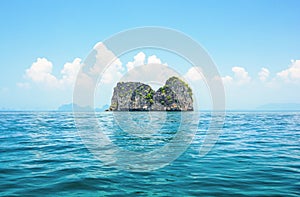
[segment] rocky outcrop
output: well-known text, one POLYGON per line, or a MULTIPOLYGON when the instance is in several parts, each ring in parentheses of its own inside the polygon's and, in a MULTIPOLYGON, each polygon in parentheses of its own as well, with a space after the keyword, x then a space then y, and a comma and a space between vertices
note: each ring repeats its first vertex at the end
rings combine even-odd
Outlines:
POLYGON ((109 111, 193 111, 193 106, 192 91, 188 84, 176 77, 170 77, 166 82, 164 86, 160 88, 155 92, 150 86, 139 82, 119 82, 115 88, 113 94, 109 111))
POLYGON ((180 109, 183 111, 192 111, 193 109, 193 105, 192 90, 187 83, 186 83, 182 80, 176 77, 170 77, 166 82, 165 88, 166 87, 168 87, 175 93, 177 101, 179 102, 180 109))
POLYGON ((111 104, 109 108, 110 111, 129 111, 130 109, 131 99, 136 89, 140 86, 144 85, 146 85, 138 82, 118 82, 117 85, 114 89, 113 95, 111 100, 111 104))
POLYGON ((143 84, 139 86, 133 91, 129 104, 129 110, 134 111, 142 111, 146 110, 146 111, 150 110, 151 106, 154 102, 153 100, 153 96, 155 92, 149 85, 147 85, 143 84))

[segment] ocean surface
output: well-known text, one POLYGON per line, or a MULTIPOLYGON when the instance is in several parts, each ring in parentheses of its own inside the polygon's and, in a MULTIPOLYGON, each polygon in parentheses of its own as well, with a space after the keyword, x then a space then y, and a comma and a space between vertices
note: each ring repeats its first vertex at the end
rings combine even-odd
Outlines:
POLYGON ((130 112, 117 115, 109 112, 105 113, 95 113, 99 129, 95 131, 89 119, 92 114, 82 114, 77 118, 90 123, 90 126, 76 125, 88 135, 83 135, 76 127, 73 113, 61 112, 0 112, 0 196, 137 196, 285 196, 300 196, 300 112, 227 112, 223 130, 218 140, 209 153, 204 156, 199 156, 199 151, 212 118, 209 112, 200 113, 200 122, 197 126, 197 132, 189 137, 187 128, 182 128, 188 137, 181 137, 185 143, 169 146, 168 156, 161 154, 160 149, 171 143, 184 120, 180 119, 180 112, 167 113, 167 118, 156 116, 149 119, 149 113, 130 112), (109 140, 103 145, 100 139, 99 144, 91 139, 95 137, 95 132, 102 131, 109 140), (163 157, 162 165, 151 169, 158 157, 163 157), (136 152, 138 159, 140 154, 145 154, 138 163, 132 159, 136 152), (118 155, 113 151, 118 149, 125 150, 118 155), (155 153, 146 157, 148 152, 155 153), (139 164, 144 168, 138 169, 139 164), (132 168, 126 168, 132 164, 132 168), (130 121, 125 119, 130 117, 130 121))

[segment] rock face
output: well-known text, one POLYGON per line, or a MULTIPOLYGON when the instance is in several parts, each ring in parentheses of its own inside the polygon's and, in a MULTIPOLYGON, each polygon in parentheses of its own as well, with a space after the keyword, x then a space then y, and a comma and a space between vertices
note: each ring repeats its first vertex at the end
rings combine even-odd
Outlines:
POLYGON ((176 77, 170 77, 166 82, 164 86, 160 88, 155 92, 150 86, 139 82, 119 82, 115 88, 113 94, 109 111, 193 111, 193 106, 192 91, 190 87, 185 82, 180 79, 176 77))

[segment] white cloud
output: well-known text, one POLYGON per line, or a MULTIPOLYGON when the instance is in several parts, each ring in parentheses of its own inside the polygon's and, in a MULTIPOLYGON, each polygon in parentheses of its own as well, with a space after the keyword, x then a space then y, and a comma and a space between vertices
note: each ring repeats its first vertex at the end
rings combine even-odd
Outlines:
POLYGON ((224 84, 240 85, 244 85, 249 83, 251 80, 251 78, 248 73, 245 69, 246 68, 240 67, 232 67, 232 71, 234 74, 234 76, 229 76, 229 75, 222 77, 221 78, 224 84))
POLYGON ((261 68, 261 70, 258 74, 259 78, 262 82, 265 82, 268 78, 270 74, 270 71, 266 68, 261 68))
POLYGON ((153 56, 149 56, 147 60, 147 64, 158 64, 166 66, 168 66, 168 64, 166 63, 162 63, 161 59, 156 56, 157 55, 151 55, 153 56))
MULTIPOLYGON (((72 86, 75 82, 82 63, 80 58, 75 58, 72 62, 68 62, 64 64, 64 66, 60 72, 60 76, 53 75, 53 63, 45 58, 38 58, 25 72, 25 78, 31 80, 31 82, 50 88, 63 88, 72 86)), ((80 76, 79 80, 87 80, 87 83, 80 81, 80 84, 96 84, 98 78, 101 73, 101 83, 109 85, 113 85, 120 80, 124 73, 125 67, 120 60, 120 59, 115 56, 112 51, 108 50, 106 46, 100 42, 95 45, 93 49, 96 51, 95 56, 95 62, 91 65, 84 65, 84 69, 87 69, 86 77, 80 76), (104 70, 106 65, 110 64, 105 70, 104 70), (112 59, 114 62, 110 63, 112 59)), ((155 55, 150 56, 146 59, 145 53, 139 51, 134 57, 132 62, 128 62, 126 65, 128 71, 132 69, 137 66, 144 65, 147 59, 147 64, 162 64, 160 59, 155 55)), ((21 82, 16 85, 21 88, 30 88, 30 83, 26 82, 21 82)), ((166 63, 162 65, 167 65, 166 63)))
POLYGON ((37 61, 32 64, 30 68, 26 70, 26 77, 30 78, 33 82, 39 83, 43 83, 48 85, 49 86, 55 86, 57 85, 57 81, 56 77, 52 75, 52 66, 53 68, 52 62, 49 61, 45 58, 37 58, 37 61))
POLYGON ((114 84, 119 80, 122 75, 122 73, 124 70, 122 63, 119 58, 117 58, 115 54, 110 50, 101 42, 99 42, 93 48, 97 53, 95 56, 96 62, 92 65, 85 65, 89 67, 90 67, 88 75, 92 78, 92 80, 96 82, 98 78, 98 77, 101 73, 101 81, 99 82, 106 84, 114 84))
POLYGON ((200 68, 201 67, 191 67, 184 76, 187 79, 191 81, 198 81, 203 79, 202 72, 200 68))
MULTIPOLYGON (((134 60, 130 62, 129 61, 126 65, 127 69, 127 71, 129 71, 135 67, 140 66, 146 64, 146 57, 145 53, 141 52, 140 52, 134 56, 134 60)), ((161 59, 159 59, 156 55, 152 55, 147 58, 147 64, 161 64, 167 66, 167 63, 162 63, 161 59)))
POLYGON ((95 58, 95 62, 92 64, 91 65, 92 62, 85 65, 83 66, 88 67, 89 71, 89 73, 87 73, 93 77, 97 77, 105 71, 104 68, 108 69, 107 66, 113 66, 122 67, 122 64, 120 60, 116 57, 114 53, 105 46, 102 42, 98 42, 93 48, 96 52, 95 56, 93 56, 89 57, 89 61, 93 58, 95 58))
POLYGON ((224 76, 226 77, 222 77, 222 80, 224 84, 227 84, 232 83, 233 79, 231 76, 224 76))
POLYGON ((241 85, 249 83, 251 79, 249 75, 248 76, 248 72, 244 69, 246 68, 240 67, 233 67, 232 70, 234 73, 234 80, 238 83, 236 84, 241 85))
POLYGON ((124 69, 120 60, 118 58, 117 60, 113 62, 103 74, 101 80, 101 82, 106 84, 115 83, 122 77, 122 73, 124 70, 124 69))
MULTIPOLYGON (((101 47, 106 46, 102 43, 104 42, 98 42, 94 45, 93 49, 96 50, 98 50, 99 46, 101 49, 101 47)), ((105 48, 106 48, 107 47, 105 47, 105 48)))
POLYGON ((139 52, 138 54, 134 56, 134 61, 130 62, 129 61, 126 65, 128 71, 132 69, 137 66, 143 65, 145 64, 145 60, 146 56, 143 52, 139 52))
POLYGON ((79 69, 80 71, 81 63, 81 59, 79 58, 75 58, 72 63, 67 62, 64 66, 64 67, 61 71, 62 77, 63 78, 59 80, 60 84, 74 85, 72 84, 75 82, 79 69))
MULTIPOLYGON (((66 86, 73 85, 76 79, 76 77, 81 65, 81 59, 79 58, 75 58, 72 63, 71 61, 66 63, 61 71, 61 78, 58 78, 52 74, 53 64, 45 58, 37 58, 37 61, 32 64, 30 68, 26 69, 25 73, 25 77, 31 80, 35 83, 49 87, 56 88, 62 88, 66 86)), ((22 88, 28 88, 29 84, 27 82, 23 83, 18 83, 17 85, 22 88)))
MULTIPOLYGON (((87 65, 91 67, 89 75, 93 76, 98 77, 98 75, 102 73, 101 81, 99 82, 106 84, 114 84, 118 81, 119 81, 123 74, 124 70, 123 64, 122 63, 119 58, 118 58, 114 55, 112 51, 108 50, 106 46, 102 43, 100 42, 95 45, 93 49, 98 52, 97 53, 96 58, 96 63, 93 65, 87 65), (103 71, 103 68, 113 59, 115 59, 113 63, 111 63, 107 69, 103 71)), ((133 61, 128 62, 126 65, 127 71, 129 71, 138 66, 144 65, 146 61, 146 57, 145 53, 141 52, 139 52, 134 56, 133 61)), ((148 64, 152 63, 161 64, 161 60, 154 55, 148 57, 147 62, 148 64)), ((168 64, 163 64, 166 65, 168 64)))
POLYGON ((159 58, 158 59, 156 55, 151 55, 153 56, 149 56, 147 61, 149 65, 150 64, 162 64, 161 60, 159 58))
POLYGON ((300 60, 292 60, 289 68, 277 73, 277 77, 278 77, 288 83, 295 83, 300 82, 300 60))

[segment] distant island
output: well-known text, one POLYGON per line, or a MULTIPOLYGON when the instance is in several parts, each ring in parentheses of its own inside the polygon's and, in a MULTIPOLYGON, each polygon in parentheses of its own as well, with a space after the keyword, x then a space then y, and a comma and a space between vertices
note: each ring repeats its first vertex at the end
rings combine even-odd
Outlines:
POLYGON ((57 110, 57 111, 64 112, 72 112, 75 108, 75 111, 89 112, 92 111, 99 112, 103 112, 110 106, 108 105, 104 105, 103 107, 99 108, 95 108, 95 109, 88 106, 83 107, 78 105, 74 103, 68 103, 70 104, 65 104, 60 106, 57 110))
POLYGON ((192 90, 187 83, 177 77, 173 76, 167 80, 164 86, 159 88, 156 92, 149 85, 138 82, 119 82, 114 89, 113 95, 111 101, 111 105, 107 111, 193 111, 193 105, 192 90))

